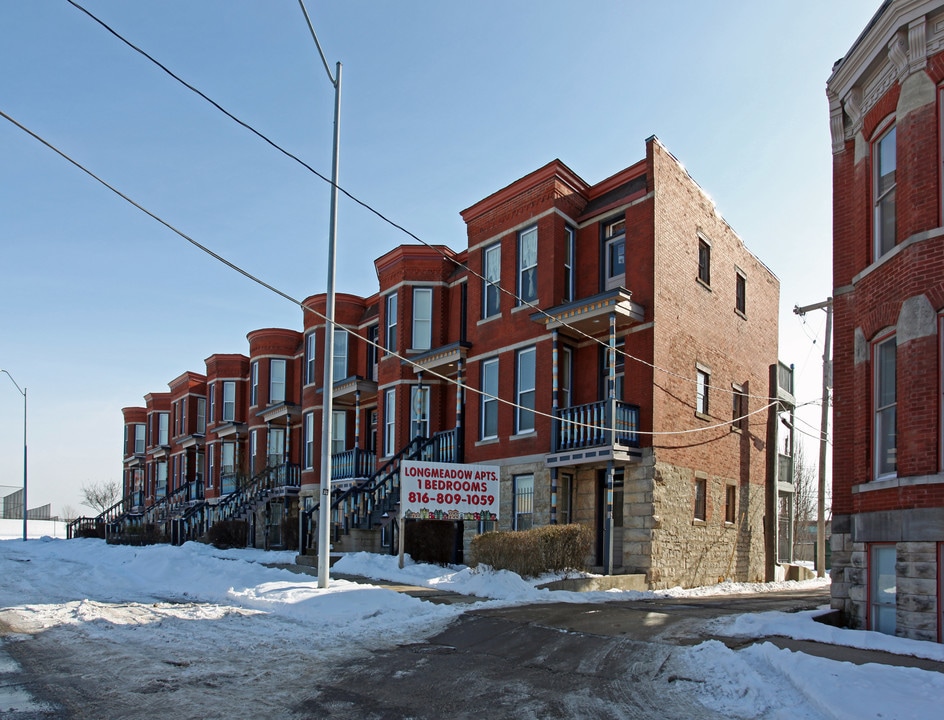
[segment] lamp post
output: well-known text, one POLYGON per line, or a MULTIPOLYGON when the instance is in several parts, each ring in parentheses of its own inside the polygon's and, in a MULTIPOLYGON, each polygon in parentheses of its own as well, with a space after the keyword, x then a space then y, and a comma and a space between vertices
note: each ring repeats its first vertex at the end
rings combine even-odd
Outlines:
POLYGON ((23 397, 23 537, 23 541, 27 541, 27 498, 28 476, 27 453, 27 390, 25 387, 21 389, 12 376, 6 369, 0 369, 0 373, 5 373, 23 397))
POLYGON ((326 301, 325 349, 323 355, 324 372, 322 428, 321 497, 319 509, 318 534, 318 566, 317 575, 319 588, 328 588, 329 575, 330 512, 331 496, 331 449, 333 410, 333 375, 336 251, 339 158, 341 81, 342 65, 338 61, 336 65, 336 74, 332 76, 329 66, 316 35, 303 1, 299 3, 329 79, 335 90, 332 172, 329 223, 328 266, 326 301))

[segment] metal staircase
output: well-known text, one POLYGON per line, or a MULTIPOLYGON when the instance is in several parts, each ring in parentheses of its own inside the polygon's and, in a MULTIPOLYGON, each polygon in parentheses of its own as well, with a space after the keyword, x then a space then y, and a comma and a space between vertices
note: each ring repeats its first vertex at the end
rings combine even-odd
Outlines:
MULTIPOLYGON (((459 453, 456 429, 438 433, 430 438, 416 437, 388 461, 365 480, 342 491, 333 492, 330 506, 331 540, 333 545, 343 545, 345 537, 356 531, 367 531, 390 527, 391 548, 395 547, 392 538, 399 526, 396 519, 400 496, 400 467, 403 460, 417 460, 435 462, 459 462, 459 453)), ((313 506, 300 513, 300 550, 303 555, 315 553, 318 535, 317 524, 321 502, 316 502, 313 506)), ((379 545, 388 544, 380 540, 379 545)))

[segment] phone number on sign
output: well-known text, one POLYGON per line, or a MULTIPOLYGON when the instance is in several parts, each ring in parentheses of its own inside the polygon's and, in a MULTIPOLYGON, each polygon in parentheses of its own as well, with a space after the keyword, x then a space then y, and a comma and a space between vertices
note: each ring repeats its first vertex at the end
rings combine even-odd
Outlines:
POLYGON ((407 500, 411 503, 420 503, 427 504, 434 501, 437 505, 450 505, 463 503, 474 506, 492 506, 495 502, 495 497, 491 495, 462 494, 440 493, 433 495, 421 492, 409 492, 407 500))

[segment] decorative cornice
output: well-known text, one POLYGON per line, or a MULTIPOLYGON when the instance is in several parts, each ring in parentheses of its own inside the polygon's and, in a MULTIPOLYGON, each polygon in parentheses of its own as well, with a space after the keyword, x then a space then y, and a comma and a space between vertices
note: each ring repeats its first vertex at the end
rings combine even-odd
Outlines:
POLYGON ((922 17, 910 22, 908 29, 908 38, 909 56, 908 75, 925 69, 927 64, 927 47, 926 24, 926 17, 922 17))
POLYGON ((897 72, 897 78, 900 82, 907 75, 909 58, 908 57, 908 46, 906 33, 903 29, 899 29, 895 34, 887 46, 889 59, 894 66, 897 72))

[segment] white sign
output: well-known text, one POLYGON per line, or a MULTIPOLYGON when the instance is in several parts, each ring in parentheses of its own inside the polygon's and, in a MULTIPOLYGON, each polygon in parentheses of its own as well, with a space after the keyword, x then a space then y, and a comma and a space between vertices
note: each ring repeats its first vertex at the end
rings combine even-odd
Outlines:
POLYGON ((498 519, 499 505, 499 467, 485 465, 425 462, 404 460, 400 467, 401 516, 406 519, 431 519, 446 520, 493 521, 498 519))

